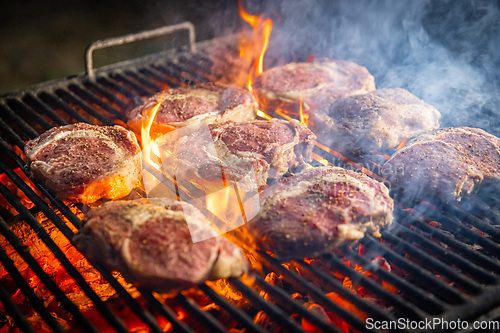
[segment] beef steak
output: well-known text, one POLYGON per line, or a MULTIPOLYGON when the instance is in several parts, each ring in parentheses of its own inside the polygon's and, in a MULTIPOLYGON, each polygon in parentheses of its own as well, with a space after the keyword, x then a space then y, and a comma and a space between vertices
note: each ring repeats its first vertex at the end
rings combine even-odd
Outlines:
POLYGON ((186 288, 203 282, 208 279, 215 279, 239 276, 248 270, 248 264, 241 249, 215 232, 207 223, 205 218, 193 205, 162 199, 139 199, 130 201, 110 201, 90 211, 85 218, 83 228, 74 236, 74 242, 81 252, 91 260, 113 270, 121 272, 126 279, 137 286, 160 292, 186 288))
POLYGON ((364 174, 336 167, 324 167, 307 169, 294 176, 283 179, 264 192, 260 212, 254 219, 245 225, 245 232, 258 249, 272 252, 283 259, 318 255, 327 252, 344 241, 360 239, 368 232, 378 237, 380 228, 392 223, 393 201, 389 196, 388 188, 384 184, 370 178, 364 174))
POLYGON ((173 168, 173 173, 179 178, 191 180, 195 184, 202 188, 212 190, 219 189, 223 177, 225 182, 234 182, 239 180, 249 173, 252 167, 255 173, 255 179, 258 187, 265 185, 268 178, 279 178, 291 167, 295 167, 311 160, 315 136, 304 124, 294 120, 287 121, 274 119, 270 121, 227 122, 209 125, 209 136, 210 144, 213 143, 213 149, 207 148, 207 140, 197 131, 176 140, 172 153, 173 161, 165 163, 173 168))
POLYGON ((424 131, 434 129, 439 127, 440 114, 435 108, 421 100, 406 90, 399 88, 375 90, 371 92, 342 98, 329 105, 316 109, 310 113, 309 124, 310 128, 318 137, 320 141, 343 154, 354 152, 365 153, 371 150, 385 150, 396 146, 405 139, 413 137, 424 131))
POLYGON ((383 167, 383 174, 395 190, 398 199, 405 201, 416 199, 426 200, 435 199, 450 201, 460 200, 463 195, 470 193, 485 179, 500 179, 500 139, 478 128, 462 127, 442 128, 423 133, 407 143, 407 145, 393 154, 383 167))
POLYGON ((251 120, 255 119, 257 108, 257 104, 252 94, 247 90, 233 86, 227 85, 223 85, 209 82, 211 83, 201 83, 190 86, 169 89, 162 93, 158 93, 148 99, 141 105, 130 111, 128 115, 128 124, 135 132, 140 133, 142 122, 145 116, 144 112, 153 108, 157 103, 161 103, 151 128, 151 136, 154 138, 179 128, 185 126, 201 121, 208 123, 222 122, 230 120, 239 121, 251 120))
POLYGON ((26 162, 34 179, 39 181, 52 190, 61 198, 84 203, 92 203, 101 198, 117 199, 128 195, 133 188, 140 186, 142 182, 141 169, 141 151, 136 138, 133 133, 120 126, 100 126, 83 123, 78 123, 50 129, 38 137, 28 142, 25 147, 26 162))
POLYGON ((327 60, 318 62, 300 63, 290 63, 267 70, 255 78, 252 87, 260 104, 267 110, 273 111, 278 108, 282 108, 293 111, 298 110, 301 100, 305 113, 322 105, 331 103, 339 98, 350 95, 364 93, 375 89, 374 78, 366 68, 345 60, 327 60))

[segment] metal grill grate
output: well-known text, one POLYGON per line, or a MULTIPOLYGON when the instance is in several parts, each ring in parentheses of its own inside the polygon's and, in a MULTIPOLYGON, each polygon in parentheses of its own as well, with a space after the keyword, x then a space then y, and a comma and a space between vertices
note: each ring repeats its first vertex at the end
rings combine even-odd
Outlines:
MULTIPOLYGON (((87 271, 73 264, 67 248, 60 247, 60 236, 69 241, 81 224, 83 205, 64 203, 39 184, 32 184, 27 178, 22 152, 26 141, 52 127, 80 121, 97 124, 108 125, 125 121, 124 113, 144 97, 151 95, 164 87, 218 79, 214 59, 224 62, 235 52, 233 36, 198 44, 196 52, 177 50, 96 71, 96 80, 90 80, 84 75, 47 83, 5 96, 0 99, 0 141, 2 182, 0 192, 5 203, 0 220, 3 247, 0 251, 3 275, 0 279, 0 299, 3 304, 2 325, 12 319, 18 328, 27 331, 37 331, 41 322, 56 333, 75 328, 88 332, 101 331, 103 325, 119 332, 143 329, 158 332, 170 329, 181 332, 274 331, 298 332, 314 326, 321 331, 378 331, 366 329, 365 318, 394 322, 401 318, 415 320, 434 318, 470 320, 495 318, 500 301, 500 236, 497 227, 500 222, 499 201, 487 194, 483 199, 472 198, 457 206, 442 208, 423 203, 410 210, 397 210, 395 223, 377 239, 367 236, 358 243, 342 247, 322 257, 286 262, 282 262, 265 253, 252 253, 262 267, 241 278, 205 283, 192 290, 168 297, 144 290, 136 290, 102 267, 95 265, 103 284, 113 289, 111 297, 103 298, 86 279, 87 271), (38 256, 32 253, 30 239, 23 238, 18 226, 26 226, 59 262, 68 280, 73 280, 92 306, 83 309, 66 294, 61 284, 66 282, 50 275, 38 256), (28 270, 48 291, 47 296, 41 296, 27 278, 28 270), (27 301, 15 303, 21 293, 27 301), (43 320, 35 323, 32 318, 39 316, 43 320), (13 261, 14 254, 22 259, 13 261), (56 302, 47 303, 52 296, 56 302)), ((336 165, 345 165, 343 161, 316 146, 315 153, 336 165)))

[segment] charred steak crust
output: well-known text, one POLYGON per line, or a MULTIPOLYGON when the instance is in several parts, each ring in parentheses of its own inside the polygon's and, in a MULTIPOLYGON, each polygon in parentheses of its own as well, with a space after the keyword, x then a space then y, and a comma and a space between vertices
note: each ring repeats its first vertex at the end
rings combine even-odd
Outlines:
POLYGON ((230 120, 239 121, 251 120, 255 119, 258 105, 253 95, 247 90, 234 86, 217 84, 210 82, 196 84, 191 86, 169 89, 163 93, 158 93, 146 100, 144 104, 130 111, 128 118, 128 124, 135 131, 140 133, 141 124, 143 119, 143 112, 152 109, 157 103, 162 101, 152 126, 152 133, 164 134, 181 127, 201 121, 208 123, 222 122, 230 120))
POLYGON ((303 110, 307 112, 322 105, 331 103, 337 99, 346 96, 364 93, 375 89, 374 77, 370 74, 366 68, 349 61, 341 60, 327 60, 318 62, 302 63, 290 63, 267 70, 255 78, 252 88, 256 95, 259 102, 267 110, 273 110, 277 108, 283 108, 297 111, 302 99, 303 110))
POLYGON ((310 113, 309 124, 310 128, 318 137, 320 141, 343 153, 354 152, 367 152, 371 150, 385 150, 396 146, 405 139, 413 137, 424 131, 431 130, 439 127, 440 113, 432 106, 421 100, 406 90, 398 88, 380 89, 368 93, 341 98, 333 103, 320 108, 310 113))
POLYGON ((140 199, 129 201, 112 201, 90 211, 85 218, 83 228, 74 236, 74 241, 79 250, 92 261, 103 265, 109 269, 121 272, 126 279, 137 286, 160 292, 186 288, 203 282, 208 279, 215 279, 239 276, 248 270, 248 264, 241 249, 215 232, 207 223, 205 218, 193 205, 162 199, 140 199), (198 242, 193 242, 197 237, 205 239, 198 242), (185 219, 189 215, 189 226, 185 219))
POLYGON ((258 188, 266 184, 267 178, 280 178, 291 167, 296 167, 307 162, 311 162, 315 136, 304 124, 294 120, 287 121, 274 119, 269 121, 228 122, 210 125, 209 129, 214 143, 215 152, 204 148, 204 143, 196 133, 183 137, 176 142, 173 154, 174 158, 175 174, 182 175, 181 179, 188 179, 200 187, 209 189, 221 179, 221 172, 223 172, 226 181, 237 181, 244 177, 253 167, 258 188))
POLYGON ((378 237, 380 228, 389 225, 393 219, 393 201, 390 197, 388 189, 384 184, 370 178, 364 174, 336 167, 324 167, 306 169, 294 176, 283 179, 266 190, 263 195, 260 212, 254 219, 245 225, 247 234, 258 249, 272 252, 278 256, 285 259, 318 255, 327 252, 344 241, 361 239, 368 232, 378 237))
POLYGON ((423 133, 407 143, 407 145, 392 155, 383 168, 383 174, 397 192, 401 200, 421 199, 425 200, 434 199, 449 201, 458 201, 464 195, 472 192, 476 186, 486 179, 500 179, 500 138, 492 135, 479 128, 458 127, 456 128, 442 128, 423 133))
POLYGON ((61 198, 84 203, 92 203, 102 198, 117 199, 128 195, 133 188, 140 186, 142 182, 141 169, 141 151, 136 138, 133 133, 120 126, 101 126, 82 123, 78 123, 50 129, 34 139, 27 142, 25 149, 26 161, 33 178, 39 181, 52 190, 61 198))

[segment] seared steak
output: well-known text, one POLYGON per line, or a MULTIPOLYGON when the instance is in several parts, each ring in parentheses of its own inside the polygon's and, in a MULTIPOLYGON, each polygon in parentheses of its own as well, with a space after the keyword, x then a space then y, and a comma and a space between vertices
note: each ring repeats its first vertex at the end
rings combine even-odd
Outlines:
POLYGON ((370 178, 364 174, 336 167, 319 167, 305 170, 294 176, 282 179, 263 193, 260 213, 254 219, 245 225, 245 229, 251 239, 258 249, 272 252, 282 258, 298 258, 317 255, 327 252, 344 241, 361 239, 368 232, 378 237, 380 227, 387 226, 392 222, 393 201, 389 196, 388 188, 383 184, 370 178))
POLYGON ((92 261, 103 265, 109 269, 119 271, 130 282, 137 286, 161 292, 189 287, 203 282, 208 279, 215 279, 239 276, 248 270, 248 264, 241 249, 215 232, 207 223, 204 217, 196 208, 189 204, 161 199, 140 199, 131 201, 112 201, 90 211, 85 218, 83 227, 74 238, 75 243, 82 253, 92 261))
POLYGON ((386 178, 396 190, 397 198, 406 201, 414 199, 420 199, 427 200, 435 198, 447 201, 460 200, 463 195, 472 192, 476 186, 486 179, 500 179, 500 139, 479 128, 459 127, 438 129, 424 133, 410 141, 407 145, 392 155, 383 168, 383 173, 386 178))
POLYGON ((195 85, 166 90, 164 93, 158 93, 150 98, 142 105, 130 111, 128 124, 135 132, 140 133, 141 125, 144 116, 144 112, 153 108, 157 103, 162 101, 151 128, 152 137, 156 137, 181 127, 201 121, 209 123, 222 122, 230 120, 237 121, 251 120, 255 119, 257 108, 257 104, 253 96, 249 91, 233 86, 229 86, 212 83, 201 83, 195 85))
POLYGON ((261 75, 256 77, 252 87, 260 104, 267 110, 274 110, 278 107, 293 111, 297 111, 302 99, 303 110, 307 112, 323 105, 331 103, 341 97, 368 92, 375 89, 374 78, 366 68, 348 61, 340 60, 326 60, 326 61, 306 63, 291 63, 264 71, 261 75))
POLYGON ((229 122, 209 125, 209 139, 213 149, 207 148, 208 144, 200 131, 191 134, 180 138, 175 143, 172 155, 173 160, 165 164, 173 167, 173 173, 179 178, 190 180, 201 188, 213 190, 221 187, 221 178, 226 182, 235 182, 243 178, 253 169, 258 187, 265 185, 268 178, 279 178, 291 167, 296 167, 311 160, 315 136, 304 124, 295 120, 287 121, 273 119, 268 121, 229 122))
POLYGON ((413 137, 424 131, 434 129, 439 127, 440 114, 435 108, 421 100, 406 90, 399 88, 379 89, 368 93, 341 98, 333 103, 315 110, 310 114, 309 125, 311 129, 323 143, 342 153, 358 152, 363 153, 373 150, 384 150, 396 146, 405 139, 413 137))
POLYGON ((83 123, 78 123, 69 125, 53 128, 27 143, 25 147, 26 161, 33 177, 55 192, 60 198, 85 203, 92 203, 101 198, 117 199, 128 195, 133 188, 140 186, 142 182, 141 169, 141 151, 134 134, 120 126, 100 126, 83 123))

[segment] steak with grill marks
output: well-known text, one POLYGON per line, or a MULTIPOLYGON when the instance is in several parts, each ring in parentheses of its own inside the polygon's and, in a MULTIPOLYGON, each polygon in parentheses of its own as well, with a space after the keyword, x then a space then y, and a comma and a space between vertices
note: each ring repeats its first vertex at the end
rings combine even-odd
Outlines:
POLYGON ((347 154, 352 152, 365 153, 371 150, 385 150, 396 146, 405 139, 413 137, 424 131, 434 129, 439 127, 440 114, 435 108, 421 100, 406 90, 399 88, 379 89, 368 93, 345 97, 338 100, 331 104, 315 110, 310 113, 309 124, 310 128, 318 137, 320 141, 343 154, 347 154))
POLYGON ((272 68, 265 71, 254 79, 253 88, 259 102, 266 110, 272 111, 278 108, 282 108, 292 111, 298 111, 301 101, 303 105, 303 111, 307 112, 326 104, 330 104, 341 97, 368 92, 375 89, 374 77, 370 74, 366 68, 345 60, 327 60, 318 62, 302 63, 289 63, 285 65, 272 68))
POLYGON ((142 184, 141 166, 141 151, 134 133, 120 126, 100 126, 83 123, 77 123, 51 129, 26 144, 25 149, 26 161, 33 178, 39 181, 52 190, 61 198, 84 203, 92 203, 102 198, 117 199, 128 195, 132 189, 142 184))
POLYGON ((343 242, 362 238, 367 232, 379 237, 379 229, 390 224, 393 219, 393 201, 390 197, 388 188, 382 183, 372 179, 364 174, 337 167, 324 166, 305 170, 291 177, 284 178, 264 192, 261 199, 261 210, 255 218, 245 225, 244 232, 258 249, 271 252, 284 259, 312 256, 324 253, 343 242))
POLYGON ((74 241, 79 250, 92 261, 103 265, 109 269, 119 271, 127 280, 139 287, 161 292, 190 287, 209 280, 239 276, 248 270, 248 264, 241 249, 215 232, 207 223, 205 217, 193 206, 187 203, 162 199, 139 199, 130 201, 111 201, 88 212, 82 228, 74 237, 74 241))
POLYGON ((161 135, 182 127, 202 121, 207 123, 224 122, 229 120, 238 121, 252 120, 255 119, 258 104, 253 96, 249 91, 235 86, 217 84, 211 83, 201 83, 190 86, 169 89, 162 93, 158 93, 148 99, 142 105, 131 110, 128 116, 128 124, 136 133, 140 133, 142 122, 145 116, 144 112, 153 108, 157 103, 161 103, 151 128, 151 136, 155 138, 161 135))
POLYGON ((304 124, 294 120, 287 121, 274 119, 270 121, 229 122, 209 125, 210 139, 214 149, 207 148, 207 143, 198 132, 182 137, 176 141, 172 154, 173 158, 172 162, 163 163, 174 167, 173 173, 179 178, 190 180, 195 184, 204 189, 217 189, 221 183, 221 176, 227 182, 235 182, 246 176, 253 167, 256 182, 258 187, 265 185, 267 180, 279 178, 291 167, 297 167, 311 160, 315 136, 304 124))
POLYGON ((500 138, 490 134, 481 129, 466 127, 459 127, 455 128, 443 128, 423 133, 407 143, 407 145, 393 154, 383 167, 383 174, 395 190, 398 199, 404 201, 415 199, 425 200, 434 199, 449 201, 460 200, 463 195, 470 193, 482 182, 487 179, 491 180, 500 178, 500 138))

